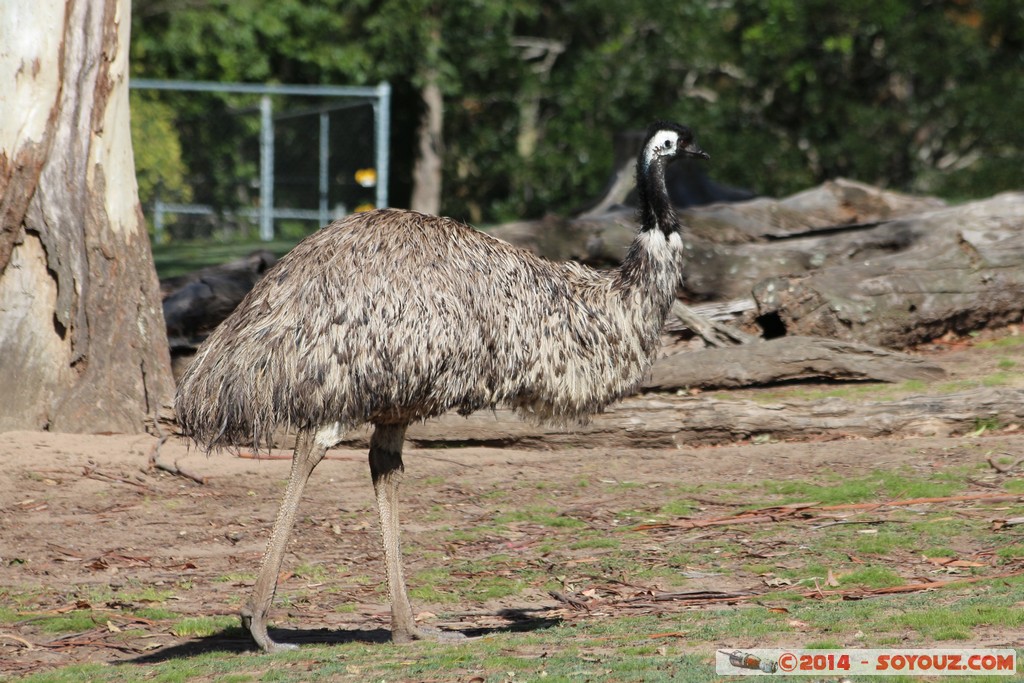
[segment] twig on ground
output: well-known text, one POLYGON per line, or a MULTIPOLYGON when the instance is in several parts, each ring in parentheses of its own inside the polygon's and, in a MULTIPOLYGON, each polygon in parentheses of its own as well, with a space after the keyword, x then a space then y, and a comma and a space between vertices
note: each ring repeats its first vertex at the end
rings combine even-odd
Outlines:
POLYGON ((1017 518, 1001 519, 992 520, 993 530, 996 531, 1008 527, 1024 524, 1024 517, 1015 517, 1017 518))
POLYGON ((121 477, 104 473, 97 470, 88 470, 82 475, 88 478, 107 483, 114 482, 130 485, 151 493, 154 492, 152 488, 140 483, 121 477))
POLYGON ((587 602, 554 590, 547 591, 551 597, 558 601, 566 604, 577 610, 581 610, 590 611, 590 607, 587 602))
POLYGON ((800 514, 811 520, 810 513, 844 510, 858 510, 873 511, 889 507, 902 507, 926 504, 981 501, 990 503, 1001 502, 1011 502, 1024 499, 1024 493, 986 493, 941 497, 930 497, 888 501, 877 503, 853 503, 821 506, 817 503, 808 503, 787 505, 748 511, 724 517, 693 520, 678 520, 667 522, 644 524, 633 527, 636 531, 668 529, 688 529, 736 524, 777 522, 792 519, 800 514))
POLYGON ((176 476, 181 476, 202 485, 207 483, 205 477, 195 474, 179 465, 176 460, 172 465, 159 460, 159 450, 169 437, 163 434, 152 448, 149 455, 149 468, 165 471, 176 476))
MULTIPOLYGON (((1023 463, 1024 463, 1024 459, 1020 459, 1013 463, 1013 464, 1006 467, 1001 466, 994 461, 993 457, 988 457, 987 462, 993 470, 1000 474, 1006 474, 1010 473, 1023 463)), ((1001 454, 1005 456, 1009 454, 1001 454)))
POLYGON ((903 524, 908 522, 901 520, 883 520, 866 520, 862 521, 852 520, 836 520, 813 526, 810 528, 817 530, 840 525, 869 525, 894 524, 903 524))
POLYGON ((29 641, 19 637, 12 634, 0 633, 0 639, 6 639, 14 641, 22 645, 28 650, 35 650, 40 649, 39 647, 29 641))
POLYGON ((993 575, 962 578, 940 581, 933 581, 915 584, 905 584, 875 589, 857 588, 852 589, 826 590, 817 589, 805 592, 801 595, 810 598, 841 597, 845 599, 856 599, 866 597, 917 592, 937 589, 946 587, 1017 576, 1024 574, 1024 569, 1021 570, 993 575))

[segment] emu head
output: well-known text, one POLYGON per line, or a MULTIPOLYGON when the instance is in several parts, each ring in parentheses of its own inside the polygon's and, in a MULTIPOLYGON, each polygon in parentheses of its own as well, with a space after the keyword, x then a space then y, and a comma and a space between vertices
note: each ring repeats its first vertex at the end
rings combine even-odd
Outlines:
POLYGON ((643 165, 646 170, 658 159, 663 167, 676 158, 687 157, 705 159, 711 158, 697 144, 691 130, 685 126, 673 123, 657 122, 649 127, 642 154, 643 165))

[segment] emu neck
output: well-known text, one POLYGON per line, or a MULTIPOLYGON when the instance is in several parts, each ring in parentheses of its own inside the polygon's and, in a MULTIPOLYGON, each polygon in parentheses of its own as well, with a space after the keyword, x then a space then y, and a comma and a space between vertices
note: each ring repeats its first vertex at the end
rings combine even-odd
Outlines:
POLYGON ((627 304, 635 307, 634 313, 643 322, 653 351, 682 276, 683 260, 683 243, 679 230, 679 222, 666 191, 663 162, 656 160, 645 168, 638 163, 638 192, 640 203, 639 211, 641 226, 620 268, 618 276, 620 286, 628 295, 627 304))
POLYGON ((665 166, 663 161, 657 159, 645 166, 642 158, 637 164, 637 183, 641 229, 643 231, 659 229, 667 236, 679 230, 679 225, 677 217, 668 195, 665 180, 665 166))

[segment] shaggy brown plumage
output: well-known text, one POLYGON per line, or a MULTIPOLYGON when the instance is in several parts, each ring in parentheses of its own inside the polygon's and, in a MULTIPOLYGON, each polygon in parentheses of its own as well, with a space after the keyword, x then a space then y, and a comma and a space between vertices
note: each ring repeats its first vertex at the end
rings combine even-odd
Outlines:
POLYGON ((679 244, 671 245, 661 231, 643 233, 644 246, 631 251, 624 269, 604 274, 572 263, 554 264, 450 219, 391 209, 354 215, 332 224, 302 242, 268 273, 207 341, 183 377, 176 407, 186 432, 204 445, 266 444, 281 423, 301 429, 339 422, 342 432, 363 423, 409 423, 454 409, 466 414, 482 408, 509 404, 528 418, 561 423, 581 420, 634 388, 648 368, 679 274, 679 244))
MULTIPOLYGON (((283 547, 302 485, 325 450, 351 428, 370 422, 379 428, 370 459, 384 530, 393 605, 408 602, 401 573, 394 502, 397 480, 390 489, 391 474, 401 471, 401 444, 405 425, 455 409, 464 414, 499 405, 512 407, 528 419, 557 424, 580 422, 635 388, 650 366, 681 274, 684 247, 664 185, 664 166, 677 155, 703 156, 688 129, 672 124, 653 125, 637 168, 641 229, 620 269, 602 273, 574 263, 553 263, 450 219, 391 209, 349 216, 306 238, 264 276, 225 322, 207 339, 181 380, 175 405, 182 431, 207 448, 231 445, 267 446, 280 426, 299 430, 300 436, 291 485, 250 607, 253 635, 266 650, 277 646, 267 638, 264 622, 283 547)), ((404 615, 396 615, 396 632, 412 633, 404 615)))

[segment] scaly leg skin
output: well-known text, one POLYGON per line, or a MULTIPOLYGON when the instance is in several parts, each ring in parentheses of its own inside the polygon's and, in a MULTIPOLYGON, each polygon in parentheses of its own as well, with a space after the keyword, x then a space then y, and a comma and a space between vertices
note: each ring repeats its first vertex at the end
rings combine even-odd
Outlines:
POLYGON ((398 490, 404 470, 402 459, 402 446, 407 425, 386 425, 378 424, 371 438, 369 457, 372 479, 379 513, 381 541, 385 559, 388 591, 392 615, 392 642, 400 643, 423 639, 446 641, 460 640, 464 638, 462 634, 429 627, 416 626, 405 583, 399 536, 399 523, 397 505, 398 490))
POLYGON ((304 487, 316 465, 322 460, 327 449, 317 442, 312 430, 300 432, 297 436, 288 485, 263 559, 258 577, 247 605, 241 611, 242 623, 262 650, 272 653, 296 649, 297 645, 276 642, 270 639, 267 630, 267 618, 276 590, 281 565, 304 487))

